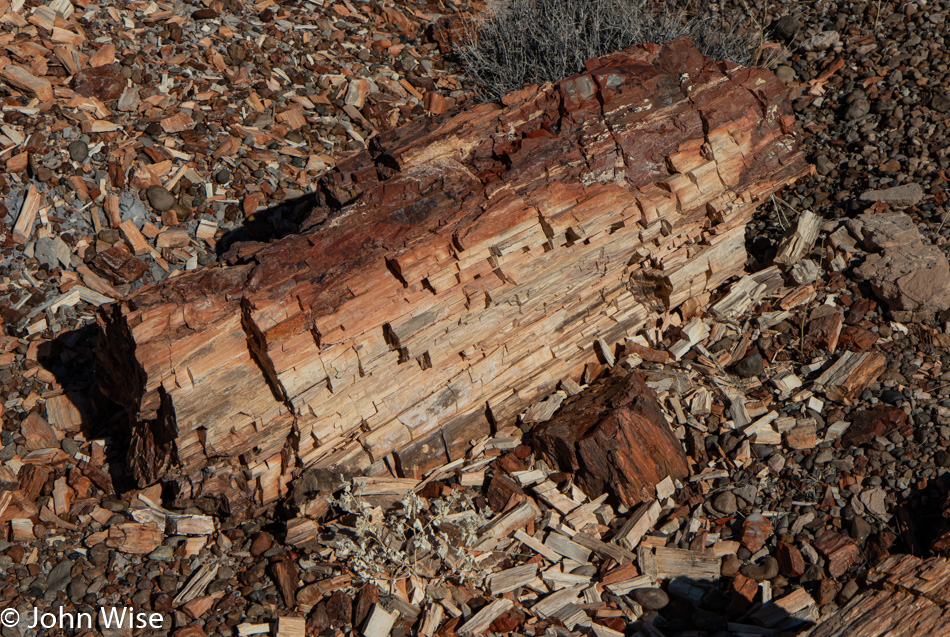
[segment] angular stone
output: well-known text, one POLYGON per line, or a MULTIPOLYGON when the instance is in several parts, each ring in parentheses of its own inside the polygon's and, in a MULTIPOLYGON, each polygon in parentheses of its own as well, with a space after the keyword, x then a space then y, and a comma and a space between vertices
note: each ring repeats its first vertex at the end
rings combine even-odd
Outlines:
POLYGON ((784 576, 788 578, 800 577, 804 572, 805 568, 804 558, 799 550, 793 546, 779 541, 777 549, 777 557, 780 573, 784 576))
POLYGON ((82 70, 72 76, 71 87, 75 92, 85 97, 94 97, 104 102, 118 99, 127 85, 127 81, 124 75, 113 65, 105 65, 82 70))
POLYGON ((879 405, 871 409, 860 411, 851 414, 851 425, 843 436, 843 441, 847 444, 854 445, 863 444, 871 441, 876 436, 883 436, 901 428, 907 423, 907 415, 903 410, 897 407, 885 405, 879 405))
POLYGON ((893 318, 899 321, 925 320, 932 317, 935 313, 950 309, 950 264, 940 248, 926 243, 908 249, 900 247, 886 249, 882 253, 869 255, 863 264, 853 271, 858 280, 869 282, 876 296, 887 304, 893 318))
POLYGON ((753 554, 759 551, 765 544, 771 536, 773 532, 773 527, 770 521, 760 514, 752 514, 744 521, 742 529, 741 544, 753 554))
POLYGON ((595 389, 567 399, 553 419, 534 429, 533 436, 536 451, 550 463, 573 474, 576 483, 591 499, 603 493, 611 493, 627 506, 632 506, 651 498, 656 485, 668 476, 681 480, 689 473, 682 445, 673 435, 653 392, 637 373, 595 383, 595 389))
POLYGON ((919 184, 915 183, 911 183, 884 189, 866 191, 860 195, 860 200, 867 202, 879 202, 894 206, 904 207, 917 204, 923 197, 923 190, 919 184))
POLYGON ((912 218, 905 213, 897 212, 888 212, 875 214, 866 213, 846 222, 847 229, 854 237, 860 241, 865 249, 871 252, 877 252, 892 247, 922 244, 924 240, 912 218))

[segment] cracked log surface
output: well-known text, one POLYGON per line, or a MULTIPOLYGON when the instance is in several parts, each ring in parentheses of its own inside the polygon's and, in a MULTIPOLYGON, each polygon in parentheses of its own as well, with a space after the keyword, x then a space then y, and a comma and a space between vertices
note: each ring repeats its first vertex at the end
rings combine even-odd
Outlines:
POLYGON ((845 605, 806 634, 806 637, 846 637, 859 635, 863 637, 905 637, 950 634, 950 561, 944 558, 923 559, 909 555, 893 555, 871 568, 866 580, 871 588, 856 595, 845 605))
POLYGON ((139 482, 170 481, 184 498, 208 493, 208 476, 215 476, 217 493, 248 491, 258 505, 281 498, 293 473, 303 467, 330 468, 348 473, 419 472, 457 457, 493 426, 512 423, 520 411, 595 359, 594 340, 616 343, 690 298, 695 300, 741 270, 745 259, 744 228, 756 204, 808 171, 793 130, 789 91, 771 72, 707 60, 684 38, 665 45, 642 45, 588 62, 588 71, 552 85, 530 87, 508 96, 502 104, 482 104, 396 129, 377 138, 372 148, 342 163, 317 184, 320 200, 299 233, 265 246, 238 246, 238 264, 192 270, 100 310, 100 356, 104 391, 127 408, 133 428, 129 464, 139 482))

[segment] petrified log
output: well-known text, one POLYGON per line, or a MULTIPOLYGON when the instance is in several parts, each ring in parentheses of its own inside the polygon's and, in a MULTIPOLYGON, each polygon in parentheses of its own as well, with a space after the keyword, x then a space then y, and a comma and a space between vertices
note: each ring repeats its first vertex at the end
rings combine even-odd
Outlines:
POLYGON ((532 86, 508 96, 502 104, 482 104, 405 126, 375 138, 372 148, 344 161, 317 184, 319 202, 300 232, 269 245, 238 246, 236 264, 199 269, 146 288, 100 312, 102 389, 127 408, 133 424, 130 466, 141 483, 173 479, 186 488, 211 464, 221 476, 227 464, 250 481, 258 503, 276 500, 299 467, 333 468, 345 473, 399 471, 412 475, 456 457, 497 424, 510 423, 523 408, 594 359, 593 342, 616 343, 672 307, 711 290, 743 268, 744 228, 757 202, 810 170, 797 148, 787 88, 769 72, 705 59, 686 38, 664 45, 642 45, 588 62, 588 71, 552 85, 532 86))
POLYGON ((575 483, 592 498, 607 492, 628 507, 655 498, 655 486, 668 476, 681 480, 688 475, 689 468, 682 445, 675 437, 653 393, 638 374, 630 373, 595 382, 588 390, 566 400, 552 419, 532 430, 533 448, 550 464, 573 474, 575 483))
POLYGON ((881 637, 888 636, 944 635, 950 633, 950 563, 944 558, 922 559, 907 555, 895 555, 887 558, 870 570, 866 579, 871 588, 857 594, 844 606, 826 618, 817 626, 807 633, 807 637, 842 637, 856 635, 881 637))

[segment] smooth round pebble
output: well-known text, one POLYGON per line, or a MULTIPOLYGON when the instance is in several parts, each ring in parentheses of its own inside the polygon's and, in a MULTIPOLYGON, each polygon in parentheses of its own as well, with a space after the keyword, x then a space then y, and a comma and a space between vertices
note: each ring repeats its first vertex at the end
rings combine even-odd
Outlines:
POLYGON ((175 205, 176 201, 174 197, 165 187, 157 185, 147 187, 146 196, 149 202, 155 210, 162 212, 171 208, 175 205))
POLYGON ((643 588, 633 590, 630 594, 632 598, 646 610, 659 610, 665 607, 669 602, 669 597, 667 593, 661 589, 657 588, 643 588))
POLYGON ((84 142, 80 140, 77 140, 70 143, 67 148, 69 154, 72 161, 78 162, 82 162, 86 160, 88 156, 88 145, 84 142))

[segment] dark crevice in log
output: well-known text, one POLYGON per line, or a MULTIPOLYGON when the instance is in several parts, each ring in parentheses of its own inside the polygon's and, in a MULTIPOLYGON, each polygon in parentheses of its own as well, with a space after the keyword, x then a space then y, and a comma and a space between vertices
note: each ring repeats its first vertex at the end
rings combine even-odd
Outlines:
MULTIPOLYGON (((286 390, 277 377, 273 362, 267 353, 267 347, 264 335, 252 318, 252 311, 246 299, 242 299, 242 315, 241 324, 247 339, 248 352, 259 368, 265 380, 271 389, 275 400, 288 405, 288 398, 286 390)), ((287 405, 292 410, 293 406, 287 405)))

